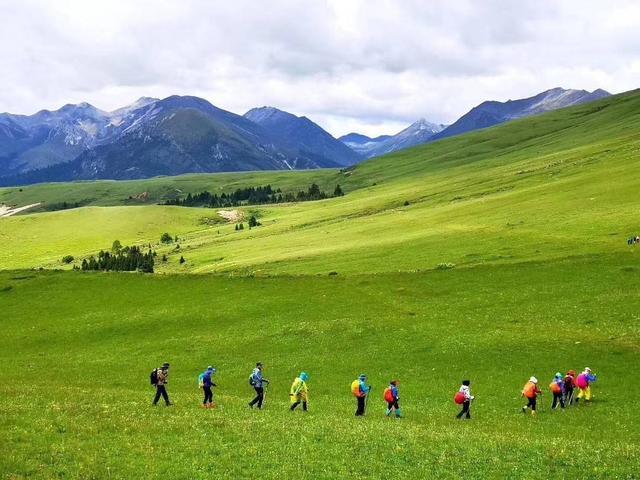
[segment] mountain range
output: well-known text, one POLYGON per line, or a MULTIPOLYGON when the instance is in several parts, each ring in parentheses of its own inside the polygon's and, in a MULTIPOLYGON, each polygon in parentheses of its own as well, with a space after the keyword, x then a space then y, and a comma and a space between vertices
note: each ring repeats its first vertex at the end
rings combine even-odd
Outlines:
POLYGON ((337 139, 306 117, 300 117, 273 107, 252 108, 242 116, 216 107, 204 99, 191 96, 172 96, 162 99, 143 97, 130 105, 110 112, 103 111, 87 103, 69 104, 55 111, 43 110, 31 115, 0 114, 0 186, 55 181, 106 179, 131 179, 188 173, 260 170, 306 169, 345 167, 366 159, 440 139, 550 110, 592 101, 610 94, 604 90, 586 91, 555 88, 529 98, 504 102, 483 102, 449 126, 429 122, 422 118, 395 135, 385 135, 372 138, 354 132, 337 139))
POLYGON ((67 105, 56 111, 42 111, 30 116, 4 114, 0 115, 0 176, 5 184, 15 181, 22 183, 84 179, 130 179, 186 173, 256 170, 300 169, 347 166, 358 161, 359 156, 308 119, 272 109, 272 122, 267 115, 262 118, 254 111, 242 116, 217 108, 204 99, 188 96, 172 96, 164 99, 142 98, 131 105, 111 112, 104 112, 88 104, 67 105))
POLYGON ((451 125, 434 124, 422 119, 416 122, 395 135, 385 135, 373 138, 357 133, 351 133, 338 138, 346 145, 366 158, 371 158, 451 136, 458 135, 475 130, 489 127, 512 120, 596 100, 610 95, 610 93, 600 89, 590 92, 581 90, 554 88, 528 98, 504 102, 492 101, 486 101, 475 107, 451 125))
POLYGON ((554 88, 528 98, 503 102, 493 101, 486 101, 475 107, 452 124, 433 136, 429 141, 434 141, 439 139, 461 134, 471 131, 492 126, 509 121, 554 110, 597 100, 611 95, 610 93, 600 89, 589 92, 585 90, 554 88))
POLYGON ((372 138, 356 133, 351 133, 339 138, 343 143, 366 158, 372 158, 428 142, 433 136, 446 128, 446 125, 431 123, 424 119, 420 119, 405 129, 395 135, 385 135, 372 138))

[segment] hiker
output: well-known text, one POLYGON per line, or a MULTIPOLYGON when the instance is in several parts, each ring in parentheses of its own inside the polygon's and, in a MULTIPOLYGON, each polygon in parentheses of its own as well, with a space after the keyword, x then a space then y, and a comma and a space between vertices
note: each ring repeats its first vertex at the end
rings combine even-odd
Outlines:
POLYGON ((454 397, 455 404, 462 404, 462 410, 457 414, 456 418, 459 419, 465 418, 467 419, 471 419, 470 412, 470 406, 475 397, 471 395, 470 386, 470 380, 463 380, 461 386, 459 390, 454 397))
POLYGON ((529 380, 525 385, 522 391, 522 395, 528 399, 527 405, 522 407, 522 412, 526 413, 527 409, 531 408, 531 414, 535 416, 536 412, 537 396, 542 394, 541 390, 538 387, 538 381, 536 377, 532 376, 529 380))
POLYGON ((308 411, 308 388, 306 383, 309 377, 306 372, 301 372, 299 376, 295 379, 291 387, 290 392, 290 401, 291 403, 290 410, 293 411, 302 403, 302 408, 304 412, 308 411))
POLYGON ((168 381, 169 370, 170 364, 166 362, 160 368, 156 368, 151 374, 151 382, 156 388, 156 392, 155 397, 153 401, 153 405, 156 406, 161 396, 164 399, 166 406, 171 406, 172 404, 169 399, 168 394, 166 388, 168 381))
POLYGON ((399 404, 399 394, 398 390, 399 380, 392 380, 389 385, 384 392, 384 399, 387 403, 386 417, 390 417, 391 413, 395 411, 395 418, 401 418, 401 410, 399 404))
POLYGON ((203 390, 204 394, 204 398, 202 404, 202 408, 215 408, 215 403, 213 400, 213 392, 212 387, 218 386, 212 381, 212 376, 217 370, 212 366, 208 366, 204 372, 200 374, 199 379, 199 385, 203 390))
POLYGON ((351 390, 353 394, 357 399, 357 409, 354 416, 364 416, 366 407, 366 401, 369 393, 372 388, 366 384, 367 377, 365 374, 361 374, 358 378, 352 382, 351 386, 351 390))
POLYGON ((556 410, 559 404, 563 410, 565 408, 564 393, 564 380, 563 375, 559 372, 557 372, 549 386, 550 389, 553 395, 553 399, 551 409, 556 410))
POLYGON ((256 393, 256 397, 249 403, 249 407, 252 408, 257 404, 257 408, 261 410, 264 400, 264 387, 269 384, 269 381, 263 377, 263 364, 259 361, 249 378, 249 384, 255 389, 256 393))
POLYGON ((574 391, 576 378, 576 374, 575 370, 569 370, 565 376, 563 380, 564 396, 564 402, 565 406, 569 406, 573 405, 574 401, 574 391))
POLYGON ((584 371, 577 377, 576 381, 576 385, 580 390, 577 396, 576 400, 576 404, 578 404, 579 400, 583 398, 586 402, 590 402, 592 399, 591 387, 591 383, 595 382, 597 378, 595 374, 593 374, 590 368, 586 367, 584 371))

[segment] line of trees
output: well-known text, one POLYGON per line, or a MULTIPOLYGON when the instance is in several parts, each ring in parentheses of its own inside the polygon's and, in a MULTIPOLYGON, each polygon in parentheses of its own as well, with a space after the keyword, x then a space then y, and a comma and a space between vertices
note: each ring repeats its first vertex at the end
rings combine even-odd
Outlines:
POLYGON ((145 273, 153 273, 156 253, 155 251, 150 250, 144 254, 140 248, 135 246, 131 247, 126 246, 113 253, 101 250, 96 257, 92 256, 88 259, 83 260, 81 266, 81 270, 124 271, 139 271, 145 273))
MULTIPOLYGON (((294 194, 293 192, 283 193, 280 188, 274 190, 270 185, 239 189, 229 194, 223 193, 219 196, 208 191, 204 191, 199 193, 194 194, 188 193, 186 197, 169 200, 165 201, 165 205, 196 207, 224 208, 245 205, 270 204, 292 202, 311 201, 325 199, 330 197, 326 192, 322 191, 318 185, 314 183, 305 191, 303 190, 294 194)), ((338 184, 333 193, 333 197, 343 196, 344 192, 338 184)))

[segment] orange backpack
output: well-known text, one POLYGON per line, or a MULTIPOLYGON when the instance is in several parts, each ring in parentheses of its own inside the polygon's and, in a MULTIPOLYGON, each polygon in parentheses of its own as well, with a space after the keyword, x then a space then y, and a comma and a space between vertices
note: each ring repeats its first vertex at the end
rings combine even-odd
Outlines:
POLYGON ((561 393, 562 390, 560 384, 556 383, 558 382, 553 381, 549 386, 550 389, 552 393, 557 394, 561 393))
POLYGON ((536 391, 536 384, 529 382, 528 381, 523 390, 523 395, 524 395, 528 398, 534 398, 537 396, 536 391))
POLYGON ((384 400, 389 403, 393 403, 395 401, 392 390, 390 387, 387 387, 384 391, 384 400))

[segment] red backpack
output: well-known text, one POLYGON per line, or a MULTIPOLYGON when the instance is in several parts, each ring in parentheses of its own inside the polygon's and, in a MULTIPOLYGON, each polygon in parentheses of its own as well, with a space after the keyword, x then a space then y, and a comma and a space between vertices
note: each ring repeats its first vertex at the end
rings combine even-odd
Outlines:
POLYGON ((384 400, 389 403, 393 403, 395 401, 391 387, 387 387, 384 391, 384 400))
POLYGON ((466 401, 466 397, 464 393, 460 391, 459 391, 455 394, 454 398, 454 402, 457 404, 462 404, 466 401))

